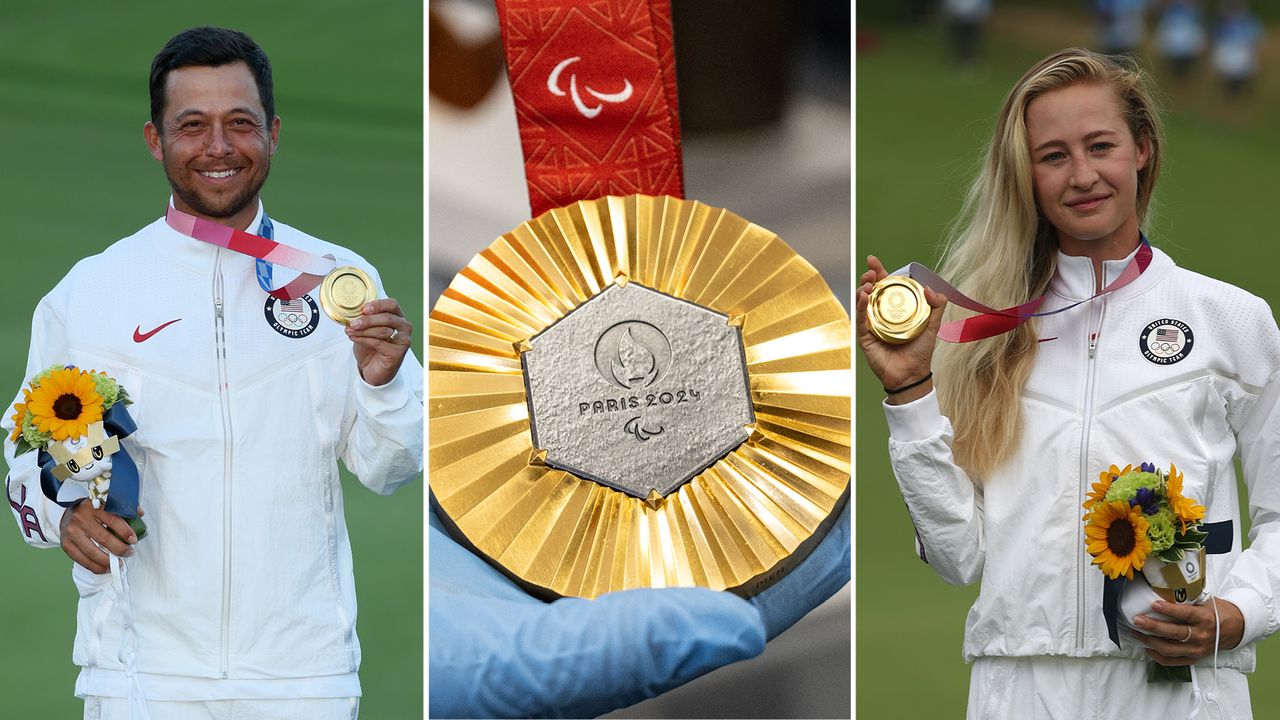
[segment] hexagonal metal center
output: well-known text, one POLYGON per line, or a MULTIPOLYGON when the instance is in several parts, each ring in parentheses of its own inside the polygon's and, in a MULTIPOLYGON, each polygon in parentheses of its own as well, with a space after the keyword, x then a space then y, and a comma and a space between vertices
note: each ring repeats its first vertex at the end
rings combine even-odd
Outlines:
POLYGON ((609 287, 531 339, 532 349, 521 353, 534 447, 546 450, 546 463, 641 498, 671 493, 746 440, 750 432, 744 427, 754 421, 740 329, 729 324, 727 316, 631 282, 609 287))

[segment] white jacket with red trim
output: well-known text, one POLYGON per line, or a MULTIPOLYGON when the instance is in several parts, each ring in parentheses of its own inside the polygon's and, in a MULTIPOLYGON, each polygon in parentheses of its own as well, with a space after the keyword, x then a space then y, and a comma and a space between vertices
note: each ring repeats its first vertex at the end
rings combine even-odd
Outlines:
MULTIPOLYGON (((350 339, 315 303, 318 289, 288 306, 269 297, 257 284, 254 259, 180 235, 160 219, 96 255, 80 261, 36 307, 27 370, 28 377, 49 365, 66 363, 110 373, 129 391, 138 431, 122 442, 137 464, 142 478, 141 502, 149 532, 127 561, 139 672, 158 675, 250 681, 354 675, 360 661, 353 572, 339 479, 338 458, 375 492, 389 493, 422 472, 422 368, 411 352, 392 382, 377 388, 363 383, 355 364, 350 339)), ((6 439, 9 502, 25 540, 33 545, 57 547, 62 509, 42 496, 34 452, 15 459, 6 439)), ((117 657, 125 625, 120 602, 107 605, 109 592, 81 598, 73 660, 83 668, 111 672, 125 669, 117 657)), ((275 240, 360 267, 378 280, 372 267, 351 252, 274 221, 275 240)))
MULTIPOLYGON (((1148 270, 1128 286, 1066 312, 1037 320, 1038 354, 1022 398, 1023 428, 1020 444, 993 475, 976 483, 952 462, 952 427, 932 394, 910 404, 884 407, 890 425, 890 459, 916 528, 922 557, 948 582, 965 585, 981 579, 981 589, 966 621, 964 656, 1143 656, 1132 642, 1119 649, 1110 641, 1101 608, 1103 576, 1084 549, 1082 502, 1103 469, 1147 461, 1167 469, 1171 462, 1185 475, 1184 494, 1207 507, 1206 522, 1233 521, 1233 545, 1229 554, 1208 556, 1208 590, 1240 607, 1246 622, 1240 649, 1220 655, 1219 665, 1251 672, 1255 662, 1253 643, 1280 628, 1276 605, 1280 589, 1280 447, 1280 333, 1266 302, 1232 286, 1177 267, 1166 254, 1157 249, 1148 270), (1238 455, 1242 463, 1252 522, 1249 549, 1242 549, 1234 458, 1238 455)), ((1044 311, 1093 295, 1096 280, 1090 259, 1061 255, 1044 311)), ((1114 279, 1128 261, 1105 262, 1106 282, 1114 279)))

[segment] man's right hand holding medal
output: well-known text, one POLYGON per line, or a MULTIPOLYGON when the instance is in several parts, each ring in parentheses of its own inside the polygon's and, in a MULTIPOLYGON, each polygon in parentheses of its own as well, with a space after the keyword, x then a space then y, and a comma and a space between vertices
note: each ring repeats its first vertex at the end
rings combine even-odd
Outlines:
POLYGON ((887 402, 891 404, 905 404, 927 395, 932 389, 932 358, 942 320, 943 310, 947 303, 945 296, 928 288, 923 288, 925 298, 931 309, 928 321, 920 335, 903 344, 891 344, 872 334, 867 317, 867 311, 874 284, 889 276, 876 256, 867 256, 868 270, 860 277, 855 314, 858 343, 870 367, 880 381, 887 394, 887 402))

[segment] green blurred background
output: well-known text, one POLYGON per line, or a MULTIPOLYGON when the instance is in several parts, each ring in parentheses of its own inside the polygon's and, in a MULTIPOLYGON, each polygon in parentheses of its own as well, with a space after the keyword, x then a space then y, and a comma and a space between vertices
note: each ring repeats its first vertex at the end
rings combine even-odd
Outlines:
MULTIPOLYGON (((1057 48, 1092 43, 1095 34, 1083 2, 997 0, 987 27, 982 60, 973 68, 958 70, 948 62, 942 24, 932 15, 907 23, 909 3, 859 3, 857 10, 856 112, 856 270, 863 271, 866 254, 877 254, 891 270, 913 260, 935 265, 941 239, 960 206, 1006 91, 1031 64, 1057 48)), ((1181 265, 1251 290, 1280 309, 1280 287, 1274 270, 1280 256, 1273 230, 1275 201, 1274 165, 1280 157, 1280 65, 1273 57, 1280 48, 1274 26, 1269 24, 1258 83, 1251 98, 1228 103, 1206 61, 1184 87, 1173 84, 1148 46, 1142 55, 1165 95, 1168 148, 1148 236, 1181 265)), ((913 529, 887 461, 887 435, 878 383, 863 361, 857 360, 857 446, 857 710, 863 718, 963 718, 970 673, 962 658, 962 624, 978 589, 949 587, 913 554, 913 529)), ((1280 701, 1280 639, 1260 645, 1259 672, 1249 678, 1256 717, 1272 717, 1280 701)))
MULTIPOLYGON (((413 0, 353 3, 323 0, 258 3, 230 0, 214 4, 74 2, 3 4, 0 8, 0 212, 5 224, 0 252, 4 281, 0 288, 0 395, 6 403, 22 382, 32 313, 37 302, 80 257, 96 252, 161 215, 169 192, 162 170, 146 151, 141 129, 149 114, 147 82, 151 59, 169 37, 190 26, 223 25, 247 31, 268 53, 274 68, 277 111, 282 119, 281 143, 262 197, 273 217, 361 253, 380 270, 385 287, 417 327, 414 352, 421 360, 425 325, 422 304, 422 56, 422 4, 413 0)), ((364 660, 362 718, 422 718, 422 482, 387 497, 376 496, 344 472, 347 520, 354 552, 364 660)), ((2 717, 73 718, 83 711, 72 693, 77 670, 70 662, 76 594, 69 576, 71 563, 58 549, 37 551, 24 545, 8 511, 0 526, 0 560, 8 589, 0 595, 2 717)))

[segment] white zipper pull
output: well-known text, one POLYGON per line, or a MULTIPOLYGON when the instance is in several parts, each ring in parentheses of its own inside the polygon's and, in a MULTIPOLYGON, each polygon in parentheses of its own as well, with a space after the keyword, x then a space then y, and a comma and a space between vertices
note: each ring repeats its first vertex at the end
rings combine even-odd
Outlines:
POLYGON ((223 302, 221 298, 215 299, 215 314, 218 319, 223 319, 223 302))

